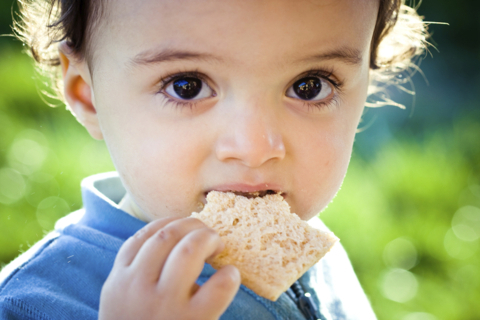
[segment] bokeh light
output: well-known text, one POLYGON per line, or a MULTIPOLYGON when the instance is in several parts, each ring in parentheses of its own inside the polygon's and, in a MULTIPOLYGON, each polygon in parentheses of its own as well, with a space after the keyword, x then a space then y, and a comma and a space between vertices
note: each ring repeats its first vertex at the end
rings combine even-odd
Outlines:
POLYGON ((464 241, 474 241, 480 238, 480 208, 472 206, 466 206, 459 209, 455 214, 452 220, 452 229, 455 235, 460 239, 464 241))
POLYGON ((29 129, 19 133, 10 148, 10 150, 7 156, 7 160, 10 166, 25 175, 28 175, 33 173, 40 169, 47 157, 48 150, 46 146, 46 140, 42 133, 38 132, 39 131, 29 129))
POLYGON ((445 233, 444 244, 445 249, 450 256, 457 259, 464 260, 469 258, 473 256, 480 249, 477 243, 474 243, 460 239, 453 231, 453 229, 450 229, 445 233))
POLYGON ((402 269, 391 269, 386 272, 381 279, 381 286, 383 295, 387 298, 393 301, 402 303, 410 300, 417 294, 418 286, 418 282, 414 274, 406 270, 402 269))
POLYGON ((11 204, 16 202, 21 199, 24 195, 26 188, 26 184, 25 180, 21 174, 17 171, 13 169, 9 168, 2 168, 0 171, 0 203, 7 204, 11 204))
POLYGON ((57 197, 48 197, 43 200, 38 204, 36 214, 39 225, 46 230, 51 230, 53 227, 56 221, 70 212, 70 208, 68 204, 64 199, 57 197))
POLYGON ((415 313, 410 313, 403 317, 402 320, 438 320, 438 318, 433 315, 429 313, 423 312, 413 312, 415 313))
POLYGON ((398 238, 393 240, 386 245, 384 251, 383 256, 385 264, 393 268, 399 268, 408 270, 412 268, 416 265, 417 259, 417 251, 415 247, 412 242, 407 239, 403 238, 398 238))

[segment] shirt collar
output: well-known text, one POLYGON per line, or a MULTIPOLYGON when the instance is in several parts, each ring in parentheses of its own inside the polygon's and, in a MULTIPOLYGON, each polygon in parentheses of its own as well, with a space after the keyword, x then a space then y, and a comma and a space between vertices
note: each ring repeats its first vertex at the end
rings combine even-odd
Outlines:
POLYGON ((126 191, 117 172, 109 172, 91 176, 83 180, 81 185, 84 208, 82 215, 78 222, 78 224, 87 226, 123 240, 125 240, 134 234, 140 229, 146 225, 146 223, 132 216, 118 208, 118 204, 125 194, 126 191))

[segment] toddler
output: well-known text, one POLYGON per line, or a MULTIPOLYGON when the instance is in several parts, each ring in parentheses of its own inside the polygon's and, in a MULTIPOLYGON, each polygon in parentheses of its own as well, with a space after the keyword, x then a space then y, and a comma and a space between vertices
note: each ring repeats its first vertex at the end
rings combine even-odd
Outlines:
POLYGON ((357 128, 369 94, 374 94, 396 79, 424 49, 425 29, 420 17, 400 0, 114 0, 23 0, 21 4, 23 19, 16 27, 17 35, 25 41, 42 70, 52 75, 52 81, 73 114, 93 138, 105 140, 117 172, 89 177, 82 182, 84 208, 58 221, 55 230, 5 268, 1 275, 0 296, 0 319, 376 319, 343 250, 339 244, 275 302, 264 299, 240 284, 240 274, 234 266, 227 266, 215 272, 206 261, 223 250, 219 235, 189 214, 202 209, 208 191, 231 191, 239 193, 280 192, 296 214, 316 227, 324 227, 316 215, 325 208, 339 190, 347 169, 357 128), (304 308, 297 292, 310 296, 311 306, 304 308))

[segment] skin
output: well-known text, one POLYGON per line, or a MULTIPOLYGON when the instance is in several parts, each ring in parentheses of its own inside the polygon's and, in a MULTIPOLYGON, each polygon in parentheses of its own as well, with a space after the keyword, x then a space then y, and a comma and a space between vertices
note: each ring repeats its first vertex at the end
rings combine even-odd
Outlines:
POLYGON ((60 47, 66 99, 71 110, 94 138, 105 140, 127 192, 120 206, 127 212, 151 224, 123 246, 102 292, 100 318, 150 318, 159 313, 166 318, 187 318, 217 319, 228 306, 239 285, 239 273, 233 266, 223 269, 200 289, 194 284, 204 261, 222 249, 220 238, 201 223, 185 217, 200 209, 209 190, 251 191, 273 189, 282 193, 294 212, 307 221, 328 205, 340 187, 348 166, 355 134, 365 103, 369 81, 369 52, 379 1, 369 0, 237 0, 227 1, 119 0, 108 3, 105 20, 94 35, 90 63, 75 56, 64 43, 60 47), (163 88, 160 79, 183 72, 199 72, 211 90, 201 99, 183 101, 169 94, 168 83, 163 88), (321 70, 315 76, 324 79, 322 90, 330 94, 317 101, 306 101, 292 95, 291 86, 310 70, 321 70), (165 58, 176 51, 184 53, 159 62, 146 62, 151 58, 165 58), (193 265, 181 272, 174 266, 193 265), (342 84, 336 89, 333 82, 342 84))

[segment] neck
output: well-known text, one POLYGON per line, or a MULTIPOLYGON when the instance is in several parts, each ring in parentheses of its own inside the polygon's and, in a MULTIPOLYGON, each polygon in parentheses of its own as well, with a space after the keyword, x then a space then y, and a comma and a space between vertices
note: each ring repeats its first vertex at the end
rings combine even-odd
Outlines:
POLYGON ((145 214, 134 201, 131 196, 127 192, 123 199, 120 202, 118 206, 119 208, 132 216, 147 223, 151 220, 147 218, 145 214))

